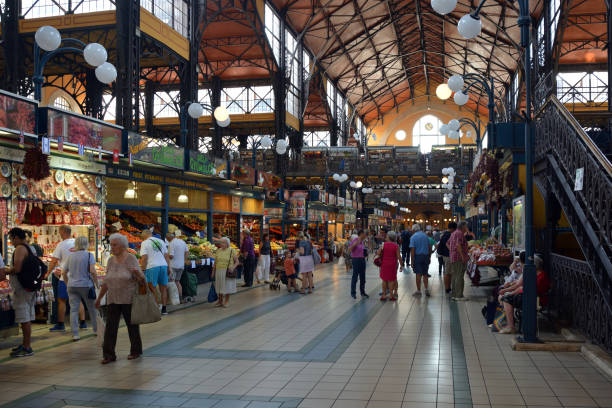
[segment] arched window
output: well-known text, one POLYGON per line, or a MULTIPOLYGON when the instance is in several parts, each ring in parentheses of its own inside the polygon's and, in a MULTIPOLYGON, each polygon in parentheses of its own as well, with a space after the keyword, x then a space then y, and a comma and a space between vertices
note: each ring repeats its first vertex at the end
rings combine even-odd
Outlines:
POLYGON ((53 106, 60 109, 68 111, 72 110, 71 106, 68 100, 61 96, 57 96, 59 97, 56 97, 53 103, 53 106))
POLYGON ((442 145, 446 143, 445 136, 441 135, 439 128, 443 123, 439 118, 431 114, 427 114, 419 119, 415 124, 412 133, 413 146, 420 146, 421 153, 430 153, 433 145, 442 145))

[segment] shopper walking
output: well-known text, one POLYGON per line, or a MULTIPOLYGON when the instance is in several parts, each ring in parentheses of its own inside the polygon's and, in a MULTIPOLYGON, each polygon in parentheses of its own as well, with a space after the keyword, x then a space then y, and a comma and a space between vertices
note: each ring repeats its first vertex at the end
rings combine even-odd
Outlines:
POLYGON ((459 301, 467 300, 464 296, 464 276, 468 258, 468 252, 466 236, 465 235, 468 230, 466 221, 461 221, 458 225, 456 230, 452 233, 447 243, 450 255, 450 261, 452 280, 451 284, 452 294, 452 300, 459 301))
POLYGON ((269 236, 266 232, 264 235, 263 233, 263 238, 262 242, 260 246, 260 252, 257 270, 257 283, 261 283, 262 279, 266 284, 269 284, 270 267, 271 257, 271 246, 269 236))
POLYGON ((419 224, 414 224, 412 228, 413 232, 410 240, 411 256, 412 268, 416 276, 416 282, 417 290, 412 296, 421 296, 421 281, 423 280, 426 296, 429 297, 430 293, 428 286, 428 274, 429 262, 431 254, 431 248, 429 237, 423 232, 422 232, 419 224))
POLYGON ((343 245, 343 253, 346 272, 349 273, 351 272, 352 266, 351 252, 349 249, 350 244, 355 237, 348 235, 346 238, 346 240, 343 245))
POLYGON ((256 261, 254 249, 254 244, 250 232, 247 228, 242 231, 241 254, 244 260, 243 267, 244 265, 244 283, 243 287, 253 287, 253 279, 254 271, 256 267, 256 261))
POLYGON ((15 316, 15 323, 21 326, 22 338, 22 343, 18 346, 12 349, 10 355, 12 357, 23 357, 32 356, 34 353, 31 346, 31 323, 35 318, 35 314, 36 292, 26 290, 19 281, 20 275, 25 272, 24 262, 29 255, 34 255, 34 251, 26 243, 26 234, 24 230, 20 228, 13 228, 8 232, 8 237, 14 249, 12 257, 11 268, 6 268, 1 256, 0 259, 0 266, 2 269, 0 281, 5 279, 6 275, 10 275, 10 285, 13 291, 12 296, 12 303, 15 316))
POLYGON ((75 239, 75 252, 71 253, 62 271, 63 275, 63 279, 67 286, 70 306, 70 322, 73 335, 73 341, 80 341, 79 330, 79 305, 83 302, 87 305, 87 309, 95 332, 97 333, 97 315, 95 307, 96 294, 94 287, 99 288, 95 266, 95 260, 93 254, 88 252, 89 242, 87 237, 82 236, 75 239))
POLYGON ((376 254, 381 258, 382 262, 380 269, 380 277, 382 281, 382 291, 380 300, 383 301, 387 300, 387 293, 391 294, 389 300, 396 301, 398 296, 397 274, 398 264, 403 268, 404 263, 397 240, 397 233, 394 231, 390 231, 385 235, 385 240, 376 254))
MULTIPOLYGON (((52 255, 47 274, 53 273, 52 280, 54 291, 57 314, 56 319, 56 325, 49 329, 52 332, 65 332, 65 325, 66 303, 69 298, 66 284, 63 279, 62 271, 69 256, 74 249, 74 238, 71 238, 72 231, 70 226, 66 225, 59 226, 59 234, 62 240, 56 247, 52 255)), ((80 328, 85 330, 87 327, 84 317, 84 309, 81 303, 79 307, 79 311, 81 323, 80 328)))
POLYGON ((445 293, 448 294, 451 292, 451 274, 450 257, 450 253, 448 248, 447 243, 452 233, 456 230, 457 224, 454 222, 450 222, 448 225, 447 230, 442 233, 437 249, 438 261, 445 267, 439 266, 440 270, 444 269, 444 277, 443 277, 445 289, 445 293), (440 257, 442 258, 440 261, 440 257))
POLYGON ((312 252, 313 248, 310 240, 306 239, 304 232, 300 231, 298 235, 298 242, 296 243, 297 251, 299 255, 299 272, 302 277, 302 286, 300 292, 301 294, 305 294, 308 289, 308 293, 312 293, 313 287, 313 282, 314 260, 312 252))
POLYGON ((363 230, 359 230, 356 237, 350 243, 348 249, 351 255, 353 271, 351 283, 351 296, 356 300, 356 291, 357 279, 360 283, 360 293, 363 298, 369 298, 369 295, 365 292, 366 274, 365 246, 364 243, 366 239, 366 232, 363 230))
POLYGON ((230 238, 224 237, 218 241, 220 247, 215 254, 215 261, 211 275, 211 279, 214 279, 215 287, 218 294, 218 300, 215 307, 228 307, 229 303, 230 295, 237 292, 235 270, 239 263, 237 252, 231 246, 230 238))
POLYGON ((403 263, 407 269, 410 262, 410 240, 411 234, 409 230, 410 229, 404 229, 401 234, 400 236, 401 244, 401 251, 403 263))
POLYGON ((142 353, 142 342, 138 325, 131 324, 131 309, 133 297, 137 289, 137 284, 146 285, 146 279, 135 256, 127 252, 128 242, 126 237, 119 233, 111 234, 109 239, 111 251, 111 256, 107 262, 106 274, 95 304, 95 308, 100 309, 102 298, 106 295, 106 322, 103 345, 103 357, 102 364, 107 364, 116 361, 115 349, 120 319, 122 315, 126 324, 131 345, 128 360, 137 359, 142 353))
POLYGON ((151 229, 145 229, 142 233, 143 242, 141 244, 140 254, 141 258, 140 260, 141 268, 145 271, 146 281, 154 287, 159 286, 161 297, 161 314, 167 315, 166 307, 167 303, 168 268, 169 260, 168 250, 166 245, 161 239, 153 237, 151 229))
POLYGON ((187 263, 189 255, 187 244, 180 238, 176 237, 174 233, 167 233, 168 247, 168 255, 170 262, 169 280, 175 283, 179 294, 179 299, 182 299, 182 288, 180 281, 184 271, 185 266, 187 263))

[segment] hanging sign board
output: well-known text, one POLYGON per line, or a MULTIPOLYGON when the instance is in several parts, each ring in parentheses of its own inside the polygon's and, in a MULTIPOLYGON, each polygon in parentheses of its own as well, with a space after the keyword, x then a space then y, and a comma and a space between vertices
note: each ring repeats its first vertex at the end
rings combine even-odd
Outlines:
POLYGON ((289 200, 288 218, 292 219, 296 219, 303 220, 306 218, 306 200, 308 196, 308 191, 291 191, 289 196, 289 200))
POLYGON ((27 136, 37 138, 34 127, 35 123, 35 114, 37 103, 35 100, 31 100, 15 94, 0 90, 0 130, 18 135, 22 133, 27 136))
POLYGON ((237 164, 233 163, 232 166, 231 179, 238 182, 242 184, 251 185, 255 185, 255 169, 251 168, 252 167, 237 164))
POLYGON ((204 175, 217 175, 214 161, 212 161, 204 154, 200 152, 191 150, 189 153, 189 171, 204 175))
POLYGON ((128 132, 128 153, 132 153, 132 159, 178 169, 184 169, 184 148, 172 145, 160 145, 158 140, 142 136, 134 132, 128 132))
POLYGON ((49 107, 41 108, 41 133, 47 133, 51 141, 57 141, 61 137, 63 145, 78 146, 82 144, 84 148, 100 150, 111 155, 114 151, 122 152, 122 137, 123 131, 121 127, 99 120, 90 117, 49 107))
POLYGON ((282 182, 281 178, 274 174, 269 172, 263 172, 259 171, 258 174, 258 186, 262 187, 269 191, 276 191, 282 187, 282 182))

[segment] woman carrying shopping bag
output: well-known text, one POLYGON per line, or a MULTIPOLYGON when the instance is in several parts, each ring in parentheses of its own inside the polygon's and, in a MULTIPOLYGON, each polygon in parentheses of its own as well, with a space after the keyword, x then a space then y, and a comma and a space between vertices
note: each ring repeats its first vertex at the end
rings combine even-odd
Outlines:
POLYGON ((115 349, 120 319, 123 315, 129 335, 131 346, 128 360, 138 359, 142 353, 142 341, 140 335, 139 326, 131 322, 132 308, 132 303, 138 289, 138 283, 146 285, 145 277, 141 270, 136 257, 127 251, 128 245, 127 237, 118 233, 111 235, 109 239, 112 254, 107 264, 107 272, 95 305, 96 309, 100 309, 102 299, 106 294, 107 313, 103 347, 103 357, 102 364, 107 364, 116 361, 115 349))

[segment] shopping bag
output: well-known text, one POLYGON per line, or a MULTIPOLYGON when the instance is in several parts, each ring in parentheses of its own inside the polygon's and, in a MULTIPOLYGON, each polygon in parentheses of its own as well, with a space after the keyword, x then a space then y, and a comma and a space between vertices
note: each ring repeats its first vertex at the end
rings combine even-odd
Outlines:
POLYGON ((503 308, 499 306, 496 311, 497 313, 492 326, 493 331, 494 331, 498 332, 503 329, 506 324, 506 319, 505 314, 503 308))
POLYGON ((161 320, 161 313, 155 298, 155 294, 147 284, 146 286, 142 287, 137 286, 137 288, 134 296, 132 302, 130 323, 134 325, 153 323, 161 320))
POLYGON ((214 283, 212 283, 208 295, 208 302, 210 303, 214 302, 218 300, 218 296, 215 288, 214 283))
POLYGON ((321 257, 318 251, 319 250, 314 249, 313 252, 313 260, 315 265, 320 264, 321 262, 321 257))
POLYGON ((180 303, 180 299, 179 295, 178 288, 174 282, 169 282, 168 287, 167 285, 168 295, 168 299, 170 303, 170 305, 179 305, 180 303))
POLYGON ((344 264, 345 260, 344 256, 341 255, 338 259, 338 264, 344 264))
POLYGON ((97 329, 96 333, 97 337, 97 343, 100 348, 104 347, 103 346, 105 331, 105 320, 98 314, 96 317, 97 325, 97 329))

